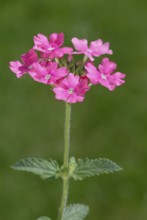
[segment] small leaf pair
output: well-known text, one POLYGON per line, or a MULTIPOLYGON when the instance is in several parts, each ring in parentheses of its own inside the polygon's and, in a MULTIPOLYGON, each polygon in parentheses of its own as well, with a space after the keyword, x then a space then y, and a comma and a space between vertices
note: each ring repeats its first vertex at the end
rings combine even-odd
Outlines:
MULTIPOLYGON (((70 157, 69 168, 69 177, 74 179, 75 180, 82 180, 88 177, 89 177, 106 173, 110 173, 115 172, 122 170, 123 169, 114 162, 108 159, 103 158, 91 159, 87 158, 83 159, 78 159, 77 162, 73 156, 71 159, 70 157)), ((22 159, 11 166, 14 169, 33 173, 40 176, 43 179, 48 179, 62 177, 63 173, 63 167, 60 168, 58 163, 54 160, 50 159, 49 160, 34 158, 25 158, 27 159, 22 159)))

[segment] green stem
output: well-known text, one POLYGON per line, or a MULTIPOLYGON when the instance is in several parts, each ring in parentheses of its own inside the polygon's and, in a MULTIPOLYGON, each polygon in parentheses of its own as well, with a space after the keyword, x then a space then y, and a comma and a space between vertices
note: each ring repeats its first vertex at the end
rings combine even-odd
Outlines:
POLYGON ((69 161, 69 155, 70 137, 70 123, 71 109, 71 105, 68 103, 66 103, 65 112, 65 119, 64 142, 64 155, 63 160, 64 174, 62 178, 63 180, 63 186, 61 200, 59 209, 58 220, 63 220, 63 216, 67 201, 69 185, 69 175, 68 171, 69 161))
POLYGON ((71 109, 71 105, 68 103, 66 103, 65 112, 65 123, 64 138, 64 153, 63 164, 66 169, 68 167, 69 159, 69 153, 70 137, 70 123, 71 109))
POLYGON ((83 59, 83 66, 85 64, 88 59, 89 58, 85 55, 83 59))

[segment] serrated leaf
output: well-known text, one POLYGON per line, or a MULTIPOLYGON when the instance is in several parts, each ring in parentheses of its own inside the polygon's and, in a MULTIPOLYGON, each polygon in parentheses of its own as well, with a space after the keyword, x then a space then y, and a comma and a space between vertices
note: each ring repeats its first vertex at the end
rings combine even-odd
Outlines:
POLYGON ((44 216, 40 217, 36 220, 52 220, 48 217, 44 216))
POLYGON ((89 210, 89 207, 85 205, 81 204, 70 204, 72 205, 68 205, 65 209, 64 215, 63 216, 63 220, 81 220, 85 219, 85 218, 88 214, 89 210))
POLYGON ((49 160, 34 158, 24 158, 26 159, 21 159, 21 160, 17 162, 13 165, 10 167, 16 170, 24 171, 33 173, 34 174, 38 175, 43 179, 47 179, 55 177, 57 172, 58 172, 59 168, 59 167, 58 163, 54 160, 50 159, 49 160))
POLYGON ((77 165, 74 170, 72 174, 72 177, 76 180, 82 180, 87 177, 89 177, 106 173, 110 173, 115 172, 122 170, 123 169, 114 162, 108 159, 103 158, 93 159, 86 158, 84 159, 78 159, 77 164, 77 165))

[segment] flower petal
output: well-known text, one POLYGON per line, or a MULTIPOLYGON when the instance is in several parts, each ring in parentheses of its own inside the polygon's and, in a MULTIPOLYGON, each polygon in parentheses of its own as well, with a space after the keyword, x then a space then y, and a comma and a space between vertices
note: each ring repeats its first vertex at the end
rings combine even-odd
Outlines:
POLYGON ((49 47, 50 47, 50 45, 47 37, 41 34, 36 35, 38 36, 34 36, 34 41, 35 47, 34 45, 33 49, 36 50, 43 52, 47 52, 49 47))
POLYGON ((103 58, 101 64, 99 64, 98 68, 100 72, 106 75, 109 75, 113 73, 117 67, 116 63, 112 62, 114 61, 109 61, 109 59, 107 58, 103 58))
POLYGON ((88 62, 85 66, 85 68, 87 72, 86 76, 88 76, 86 77, 90 79, 90 83, 93 84, 98 84, 99 82, 99 72, 93 64, 89 62, 89 64, 88 62))
POLYGON ((36 52, 32 49, 31 49, 26 53, 21 55, 21 59, 24 64, 29 67, 31 65, 33 65, 31 64, 38 61, 38 57, 36 52))
POLYGON ((97 57, 104 54, 112 54, 112 50, 109 49, 109 45, 110 46, 108 42, 103 44, 103 41, 101 39, 97 39, 99 40, 93 41, 90 43, 90 50, 92 51, 92 55, 97 57))
POLYGON ((29 74, 35 81, 40 82, 46 84, 48 84, 48 78, 45 77, 48 75, 46 68, 41 65, 38 63, 33 63, 32 68, 29 72, 29 74))
POLYGON ((26 72, 27 74, 27 69, 23 64, 18 61, 11 61, 9 64, 11 65, 9 66, 11 70, 11 71, 15 73, 17 78, 18 78, 22 77, 26 72))
POLYGON ((59 47, 63 44, 64 40, 64 33, 60 33, 58 34, 56 33, 52 33, 49 37, 49 41, 52 46, 55 47, 59 47))
POLYGON ((74 46, 77 51, 84 51, 88 49, 88 41, 85 39, 79 39, 74 37, 73 39, 72 37, 72 42, 74 46))

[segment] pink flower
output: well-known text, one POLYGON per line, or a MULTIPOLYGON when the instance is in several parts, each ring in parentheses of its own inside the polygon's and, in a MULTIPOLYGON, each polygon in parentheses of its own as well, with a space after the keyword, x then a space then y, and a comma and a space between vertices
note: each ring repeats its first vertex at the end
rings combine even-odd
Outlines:
POLYGON ((50 35, 49 38, 41 34, 39 34, 36 36, 34 36, 34 42, 35 46, 33 48, 38 51, 45 53, 44 57, 45 56, 51 59, 53 59, 57 57, 60 58, 64 56, 64 54, 71 54, 73 50, 72 48, 68 47, 59 48, 63 45, 64 39, 64 34, 62 33, 56 34, 58 33, 54 33, 50 35))
POLYGON ((34 49, 42 52, 49 53, 55 49, 59 48, 63 43, 64 41, 64 35, 63 33, 57 34, 58 33, 54 33, 49 36, 49 39, 45 36, 41 34, 39 34, 36 36, 34 36, 34 42, 35 46, 32 48, 34 49))
POLYGON ((76 53, 79 54, 84 54, 92 61, 94 60, 93 56, 96 57, 98 57, 104 54, 112 54, 112 50, 109 49, 109 45, 110 46, 108 42, 104 43, 103 42, 101 39, 96 40, 91 42, 89 48, 88 45, 88 41, 85 39, 72 38, 72 42, 75 48, 78 52, 75 52, 76 55, 76 53))
POLYGON ((58 68, 58 64, 55 62, 50 62, 45 65, 41 63, 35 63, 32 65, 32 69, 29 72, 30 76, 36 81, 46 84, 54 85, 56 82, 58 80, 62 78, 68 74, 68 71, 66 67, 64 67, 58 68))
POLYGON ((57 85, 56 86, 53 90, 55 94, 56 99, 65 101, 66 102, 71 103, 82 102, 84 100, 84 96, 85 94, 89 89, 88 82, 86 80, 82 80, 79 76, 74 75, 73 73, 69 73, 69 75, 61 81, 61 83, 57 85))
POLYGON ((11 61, 10 63, 10 67, 11 71, 12 71, 16 74, 17 78, 18 78, 22 77, 25 73, 29 72, 29 71, 32 67, 32 65, 33 63, 38 61, 38 57, 36 52, 32 49, 31 49, 26 53, 21 55, 21 59, 22 63, 18 61, 11 61))
POLYGON ((96 69, 96 67, 91 63, 87 63, 85 66, 86 71, 87 69, 87 75, 86 75, 90 80, 91 84, 99 84, 103 85, 103 86, 108 88, 110 91, 114 90, 116 86, 119 86, 126 82, 122 79, 124 79, 126 75, 122 73, 118 72, 113 73, 117 67, 117 66, 114 62, 110 61, 109 60, 108 58, 104 58, 102 61, 102 62, 98 67, 98 69, 96 69))

